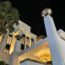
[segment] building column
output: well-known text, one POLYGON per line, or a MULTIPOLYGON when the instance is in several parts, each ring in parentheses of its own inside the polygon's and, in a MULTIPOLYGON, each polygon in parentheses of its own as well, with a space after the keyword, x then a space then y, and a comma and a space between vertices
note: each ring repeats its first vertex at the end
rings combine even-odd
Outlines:
POLYGON ((0 52, 4 52, 3 51, 6 45, 8 35, 9 35, 9 32, 7 32, 7 34, 5 34, 4 38, 2 37, 1 47, 0 52))
POLYGON ((18 58, 18 55, 16 53, 12 53, 10 57, 9 64, 10 65, 20 65, 18 58))

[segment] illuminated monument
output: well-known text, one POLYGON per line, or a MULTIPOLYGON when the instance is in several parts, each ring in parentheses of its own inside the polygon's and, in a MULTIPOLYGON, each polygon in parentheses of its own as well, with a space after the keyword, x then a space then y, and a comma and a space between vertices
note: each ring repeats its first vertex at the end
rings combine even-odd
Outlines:
POLYGON ((65 38, 63 34, 65 34, 65 31, 64 33, 61 29, 59 32, 59 35, 58 33, 55 26, 53 19, 50 15, 52 13, 51 9, 46 9, 42 11, 42 15, 44 18, 44 22, 47 35, 48 40, 49 44, 48 42, 49 46, 51 52, 52 60, 53 65, 65 65, 65 42, 64 38, 65 38))
MULTIPOLYGON (((0 50, 2 49, 2 51, 0 51, 0 57, 0 61, 5 61, 7 64, 12 65, 21 65, 19 64, 24 65, 31 65, 29 64, 33 65, 37 65, 35 64, 40 65, 45 65, 45 63, 49 62, 47 61, 52 61, 53 65, 64 65, 65 61, 65 53, 64 48, 65 48, 64 44, 65 46, 65 40, 64 42, 65 38, 65 32, 61 29, 57 31, 52 17, 49 15, 52 13, 50 9, 44 9, 46 10, 42 11, 42 15, 44 20, 46 30, 47 36, 46 38, 38 38, 38 40, 36 40, 37 36, 35 34, 31 33, 31 27, 26 24, 23 22, 19 20, 19 22, 18 20, 19 24, 18 26, 14 25, 15 31, 15 32, 9 34, 9 35, 7 39, 5 44, 3 44, 5 45, 1 44, 2 36, 0 36, 0 50), (33 62, 31 61, 32 59, 33 61, 33 62)), ((41 37, 43 37, 42 35, 41 37)))

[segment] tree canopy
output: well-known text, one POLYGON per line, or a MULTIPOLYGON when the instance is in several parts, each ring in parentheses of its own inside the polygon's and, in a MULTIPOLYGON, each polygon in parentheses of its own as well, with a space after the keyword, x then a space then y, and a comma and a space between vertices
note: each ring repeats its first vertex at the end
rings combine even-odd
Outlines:
POLYGON ((10 1, 2 1, 4 2, 0 2, 0 34, 6 34, 8 32, 6 31, 13 32, 14 28, 13 25, 16 24, 17 26, 19 18, 19 13, 17 9, 13 7, 12 6, 10 1))
POLYGON ((0 61, 0 65, 9 65, 4 62, 5 61, 0 61))

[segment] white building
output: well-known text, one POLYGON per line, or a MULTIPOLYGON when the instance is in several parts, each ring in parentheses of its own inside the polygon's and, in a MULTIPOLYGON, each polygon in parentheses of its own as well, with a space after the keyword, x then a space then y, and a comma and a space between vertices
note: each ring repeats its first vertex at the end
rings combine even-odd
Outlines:
POLYGON ((9 64, 9 60, 12 53, 14 52, 16 56, 16 53, 19 54, 25 51, 36 43, 36 38, 37 36, 35 34, 31 33, 31 27, 26 24, 20 20, 19 21, 18 20, 19 24, 18 26, 14 25, 15 31, 15 32, 9 34, 8 38, 7 39, 7 40, 4 45, 2 43, 1 45, 2 36, 0 36, 0 50, 2 46, 2 52, 0 52, 0 61, 4 61, 9 64))

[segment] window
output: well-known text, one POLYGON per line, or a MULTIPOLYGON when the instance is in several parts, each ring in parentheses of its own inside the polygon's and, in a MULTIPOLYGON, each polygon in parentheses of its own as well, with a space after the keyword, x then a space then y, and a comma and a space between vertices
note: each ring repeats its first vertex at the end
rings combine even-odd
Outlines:
POLYGON ((13 35, 9 34, 10 37, 13 37, 13 35))
POLYGON ((31 45, 34 45, 34 40, 35 39, 31 38, 31 45))
POLYGON ((9 50, 10 48, 10 44, 6 44, 6 49, 9 50))
POLYGON ((31 40, 32 41, 34 42, 34 39, 32 37, 31 40))
POLYGON ((24 50, 25 45, 23 44, 21 44, 21 50, 24 50))
POLYGON ((26 38, 29 39, 29 37, 26 38))
POLYGON ((15 36, 17 40, 20 40, 22 37, 23 36, 17 35, 15 36))
POLYGON ((22 34, 22 37, 25 37, 25 34, 22 34))

